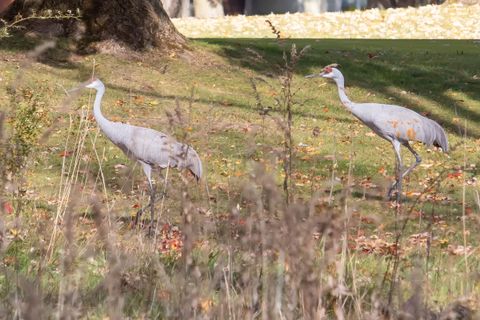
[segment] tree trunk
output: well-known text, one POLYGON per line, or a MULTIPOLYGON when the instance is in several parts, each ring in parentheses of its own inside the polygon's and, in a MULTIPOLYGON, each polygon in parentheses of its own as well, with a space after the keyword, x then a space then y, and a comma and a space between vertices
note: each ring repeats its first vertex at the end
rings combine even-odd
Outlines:
POLYGON ((0 3, 0 14, 9 7, 14 0, 1 0, 0 3))
POLYGON ((182 3, 181 8, 180 17, 190 17, 191 15, 191 9, 190 0, 181 0, 182 3))
POLYGON ((86 41, 92 41, 113 40, 119 42, 128 47, 139 50, 157 47, 171 49, 181 49, 185 47, 187 40, 175 28, 164 9, 161 0, 42 0, 38 1, 26 0, 17 0, 9 10, 9 16, 12 17, 19 13, 26 17, 34 10, 38 12, 48 9, 65 11, 70 10, 75 11, 78 7, 82 12, 82 18, 86 27, 86 41))
POLYGON ((164 9, 160 0, 85 0, 85 13, 87 25, 87 33, 95 37, 99 40, 110 39, 120 41, 136 49, 143 49, 153 47, 160 47, 175 48, 182 47, 186 44, 186 40, 175 28, 164 9))
POLYGON ((163 6, 170 18, 185 17, 191 16, 190 15, 190 1, 188 0, 161 0, 163 4, 163 6))
POLYGON ((305 0, 304 3, 304 12, 309 13, 315 14, 319 14, 321 11, 321 0, 305 0))
POLYGON ((245 10, 245 0, 224 0, 223 2, 225 13, 225 14, 230 15, 235 15, 244 14, 245 10))
POLYGON ((181 5, 180 0, 161 0, 164 9, 168 15, 168 16, 172 18, 177 17, 180 11, 181 7, 181 5))
POLYGON ((264 0, 260 1, 252 0, 246 0, 246 13, 250 15, 255 14, 271 14, 269 13, 282 14, 288 12, 294 13, 295 12, 301 11, 303 2, 302 0, 288 0, 290 1, 282 0, 264 0))
POLYGON ((222 2, 221 0, 193 0, 194 5, 195 17, 200 18, 213 18, 220 17, 224 16, 224 11, 223 7, 222 2))

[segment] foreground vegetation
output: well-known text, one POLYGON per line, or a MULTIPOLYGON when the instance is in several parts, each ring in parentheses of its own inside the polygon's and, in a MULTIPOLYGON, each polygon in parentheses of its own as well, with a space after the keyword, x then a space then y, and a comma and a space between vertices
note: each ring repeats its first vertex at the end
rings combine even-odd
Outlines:
MULTIPOLYGON (((24 38, 9 38, 0 44, 1 70, 3 179, 0 290, 2 316, 24 318, 34 315, 93 318, 250 318, 372 318, 409 316, 420 318, 453 310, 466 313, 479 309, 480 291, 478 279, 480 238, 477 232, 480 203, 477 181, 480 145, 480 61, 480 47, 473 41, 252 40, 196 39, 189 53, 162 58, 153 53, 79 56, 71 54, 63 43, 40 55, 26 55, 36 44, 24 38), (65 92, 95 74, 108 86, 102 110, 111 119, 154 128, 193 145, 204 161, 206 179, 197 185, 190 176, 171 170, 164 172, 167 196, 157 204, 158 234, 149 238, 144 229, 131 227, 131 217, 148 199, 147 184, 142 171, 99 133, 91 112, 93 93, 86 91, 74 97, 65 92), (435 119, 446 128, 452 149, 448 155, 416 145, 424 160, 404 186, 404 201, 400 206, 385 200, 386 189, 393 178, 394 157, 390 145, 373 134, 340 106, 334 85, 302 78, 332 62, 341 64, 351 100, 361 102, 373 101, 404 105, 435 119), (294 41, 298 49, 310 46, 295 66, 290 59, 294 41), (292 115, 291 132, 288 128, 288 108, 292 115)), ((405 164, 414 161, 405 151, 405 164)), ((159 189, 164 189, 163 179, 157 178, 159 189)))

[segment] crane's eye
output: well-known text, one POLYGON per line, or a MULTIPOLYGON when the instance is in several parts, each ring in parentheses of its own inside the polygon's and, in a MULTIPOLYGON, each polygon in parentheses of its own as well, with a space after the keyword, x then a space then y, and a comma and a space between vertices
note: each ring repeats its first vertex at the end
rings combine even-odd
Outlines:
POLYGON ((332 68, 330 67, 326 67, 325 69, 324 67, 324 72, 327 73, 331 73, 332 72, 332 68))

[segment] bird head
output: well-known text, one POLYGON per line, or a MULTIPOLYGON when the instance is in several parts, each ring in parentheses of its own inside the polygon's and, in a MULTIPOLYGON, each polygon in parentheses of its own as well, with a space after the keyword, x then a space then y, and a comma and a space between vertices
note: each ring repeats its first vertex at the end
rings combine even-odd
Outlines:
POLYGON ((313 78, 320 77, 334 79, 339 78, 339 77, 341 74, 339 70, 337 69, 340 65, 335 63, 333 64, 331 64, 324 67, 321 73, 315 74, 313 74, 305 76, 305 78, 313 78))
POLYGON ((92 78, 92 79, 84 83, 84 87, 87 88, 93 89, 97 89, 97 90, 104 87, 104 84, 97 78, 92 78))
POLYGON ((68 94, 78 94, 79 91, 85 88, 89 88, 98 90, 102 88, 104 88, 104 84, 98 79, 97 78, 93 78, 89 80, 72 89, 68 90, 68 94))

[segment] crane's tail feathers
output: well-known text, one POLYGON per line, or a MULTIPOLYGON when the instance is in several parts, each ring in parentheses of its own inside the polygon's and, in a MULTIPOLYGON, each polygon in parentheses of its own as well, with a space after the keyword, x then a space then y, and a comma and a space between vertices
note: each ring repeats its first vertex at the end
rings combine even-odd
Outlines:
POLYGON ((201 178, 201 177, 196 174, 193 170, 189 169, 189 171, 195 178, 197 182, 199 182, 201 178))
POLYGON ((202 164, 200 158, 196 152, 192 149, 190 149, 189 152, 188 167, 187 167, 192 174, 196 177, 196 178, 198 182, 201 178, 203 173, 202 164))
POLYGON ((433 142, 433 146, 441 147, 443 152, 448 153, 449 150, 448 139, 444 130, 437 122, 433 121, 432 122, 434 123, 435 133, 435 138, 433 142))

